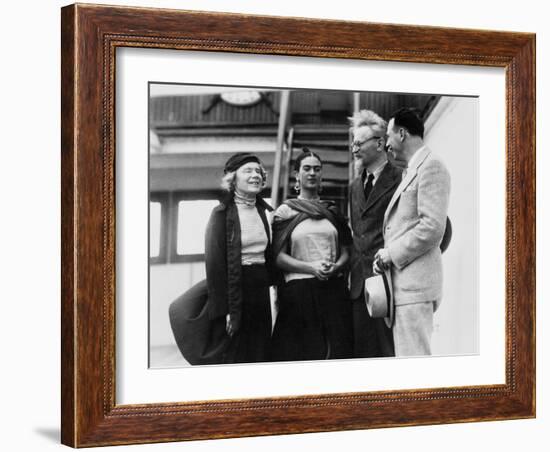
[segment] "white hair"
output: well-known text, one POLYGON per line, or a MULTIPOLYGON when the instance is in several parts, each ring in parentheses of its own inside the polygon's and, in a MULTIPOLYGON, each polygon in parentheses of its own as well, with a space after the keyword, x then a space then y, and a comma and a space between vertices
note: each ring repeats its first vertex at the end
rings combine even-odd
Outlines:
POLYGON ((369 127, 374 133, 376 135, 383 137, 385 136, 387 129, 387 122, 378 115, 373 111, 364 109, 355 113, 352 117, 348 118, 350 122, 353 129, 357 129, 361 127, 369 127))

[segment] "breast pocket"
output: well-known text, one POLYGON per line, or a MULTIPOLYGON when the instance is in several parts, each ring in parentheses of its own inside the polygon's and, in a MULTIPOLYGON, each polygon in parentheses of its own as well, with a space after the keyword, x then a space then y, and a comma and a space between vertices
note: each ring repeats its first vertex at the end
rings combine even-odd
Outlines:
POLYGON ((413 219, 417 218, 418 214, 417 206, 418 194, 417 189, 410 189, 404 191, 401 195, 399 201, 399 216, 405 219, 413 219))

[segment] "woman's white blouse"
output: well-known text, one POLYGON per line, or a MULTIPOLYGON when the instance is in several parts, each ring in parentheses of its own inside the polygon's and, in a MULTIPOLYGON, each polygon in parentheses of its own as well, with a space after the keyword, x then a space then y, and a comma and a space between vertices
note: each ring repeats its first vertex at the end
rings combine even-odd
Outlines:
MULTIPOLYGON (((306 219, 296 226, 292 232, 290 238, 290 253, 292 257, 298 260, 308 262, 320 261, 335 262, 337 253, 337 243, 338 235, 336 229, 329 220, 325 219, 316 220, 312 219, 306 219)), ((312 278, 312 274, 298 273, 293 272, 285 274, 285 281, 299 279, 312 278)))
POLYGON ((265 250, 268 243, 268 239, 264 225, 260 216, 255 206, 250 206, 238 203, 237 205, 241 231, 241 265, 265 264, 265 250))

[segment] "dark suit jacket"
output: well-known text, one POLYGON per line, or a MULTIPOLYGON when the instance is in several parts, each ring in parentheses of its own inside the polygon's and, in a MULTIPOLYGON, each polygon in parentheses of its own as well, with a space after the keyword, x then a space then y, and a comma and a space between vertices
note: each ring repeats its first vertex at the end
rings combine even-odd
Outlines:
POLYGON ((373 275, 372 267, 374 256, 379 249, 384 247, 383 228, 384 214, 391 199, 401 180, 402 170, 388 162, 376 182, 370 194, 368 202, 365 198, 362 177, 358 177, 352 182, 350 197, 351 226, 353 233, 353 246, 351 256, 350 286, 351 290, 351 298, 355 299, 361 295, 365 279, 373 275))

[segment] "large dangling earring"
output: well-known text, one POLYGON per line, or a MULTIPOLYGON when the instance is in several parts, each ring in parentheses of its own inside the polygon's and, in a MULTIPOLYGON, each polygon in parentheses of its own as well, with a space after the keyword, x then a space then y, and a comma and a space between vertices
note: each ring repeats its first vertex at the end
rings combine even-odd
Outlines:
POLYGON ((321 178, 319 181, 318 194, 321 194, 323 190, 322 182, 321 178))
POLYGON ((294 190, 297 192, 295 193, 300 193, 300 184, 298 179, 297 179, 295 184, 294 186, 294 190))

